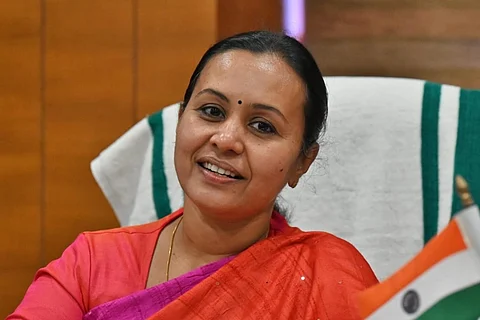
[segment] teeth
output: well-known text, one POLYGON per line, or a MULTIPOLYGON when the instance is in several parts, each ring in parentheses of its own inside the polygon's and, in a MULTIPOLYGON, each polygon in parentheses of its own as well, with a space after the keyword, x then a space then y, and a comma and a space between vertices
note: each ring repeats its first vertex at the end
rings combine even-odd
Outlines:
POLYGON ((204 164, 203 162, 203 166, 211 171, 215 172, 219 174, 229 176, 233 178, 235 178, 235 174, 231 172, 228 170, 226 170, 210 163, 205 162, 204 164))

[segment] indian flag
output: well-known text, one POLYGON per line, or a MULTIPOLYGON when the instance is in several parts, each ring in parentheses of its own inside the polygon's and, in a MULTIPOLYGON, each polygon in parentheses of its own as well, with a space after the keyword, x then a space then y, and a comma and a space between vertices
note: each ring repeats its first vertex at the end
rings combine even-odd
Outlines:
POLYGON ((370 320, 381 319, 408 319, 431 320, 435 319, 474 320, 480 319, 480 214, 477 206, 473 205, 457 213, 444 230, 431 240, 417 256, 392 276, 383 282, 361 293, 359 299, 359 308, 362 318, 370 320))

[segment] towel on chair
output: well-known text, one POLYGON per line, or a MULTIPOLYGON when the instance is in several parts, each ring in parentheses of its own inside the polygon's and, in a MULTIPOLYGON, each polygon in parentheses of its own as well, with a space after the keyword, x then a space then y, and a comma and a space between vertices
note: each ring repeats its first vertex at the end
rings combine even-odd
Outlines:
MULTIPOLYGON (((295 189, 285 188, 280 200, 292 213, 292 224, 306 230, 320 230, 330 232, 351 242, 363 253, 380 279, 388 276, 420 251, 424 244, 448 224, 452 214, 461 208, 454 194, 454 174, 461 174, 470 182, 473 195, 480 198, 480 123, 480 92, 413 79, 351 77, 325 77, 329 94, 329 116, 326 134, 319 142, 321 146, 319 157, 295 189)), ((167 107, 141 121, 100 154, 91 164, 94 176, 113 208, 122 226, 146 223, 166 215, 183 206, 183 194, 176 176, 173 160, 175 133, 179 104, 167 107)))
POLYGON ((175 130, 178 116, 179 104, 174 104, 142 120, 100 154, 91 164, 91 168, 93 175, 112 207, 119 221, 121 226, 128 226, 142 224, 154 221, 177 210, 183 206, 183 193, 176 176, 173 159, 175 136, 175 130))

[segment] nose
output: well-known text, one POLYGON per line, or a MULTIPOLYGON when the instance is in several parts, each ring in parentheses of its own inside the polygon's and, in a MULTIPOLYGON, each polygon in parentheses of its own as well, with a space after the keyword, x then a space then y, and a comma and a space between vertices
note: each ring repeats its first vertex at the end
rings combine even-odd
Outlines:
POLYGON ((217 148, 222 152, 232 152, 236 154, 241 154, 244 150, 243 134, 243 130, 241 130, 241 125, 236 123, 235 121, 224 121, 217 129, 211 137, 210 142, 217 148))

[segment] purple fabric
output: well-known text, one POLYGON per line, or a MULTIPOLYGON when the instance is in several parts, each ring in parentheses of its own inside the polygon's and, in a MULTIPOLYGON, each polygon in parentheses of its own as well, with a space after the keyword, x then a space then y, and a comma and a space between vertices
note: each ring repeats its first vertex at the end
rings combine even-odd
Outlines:
POLYGON ((85 320, 106 320, 110 319, 123 320, 127 320, 146 319, 191 289, 233 259, 235 257, 231 256, 201 267, 179 277, 158 285, 100 305, 89 311, 83 318, 85 320))

